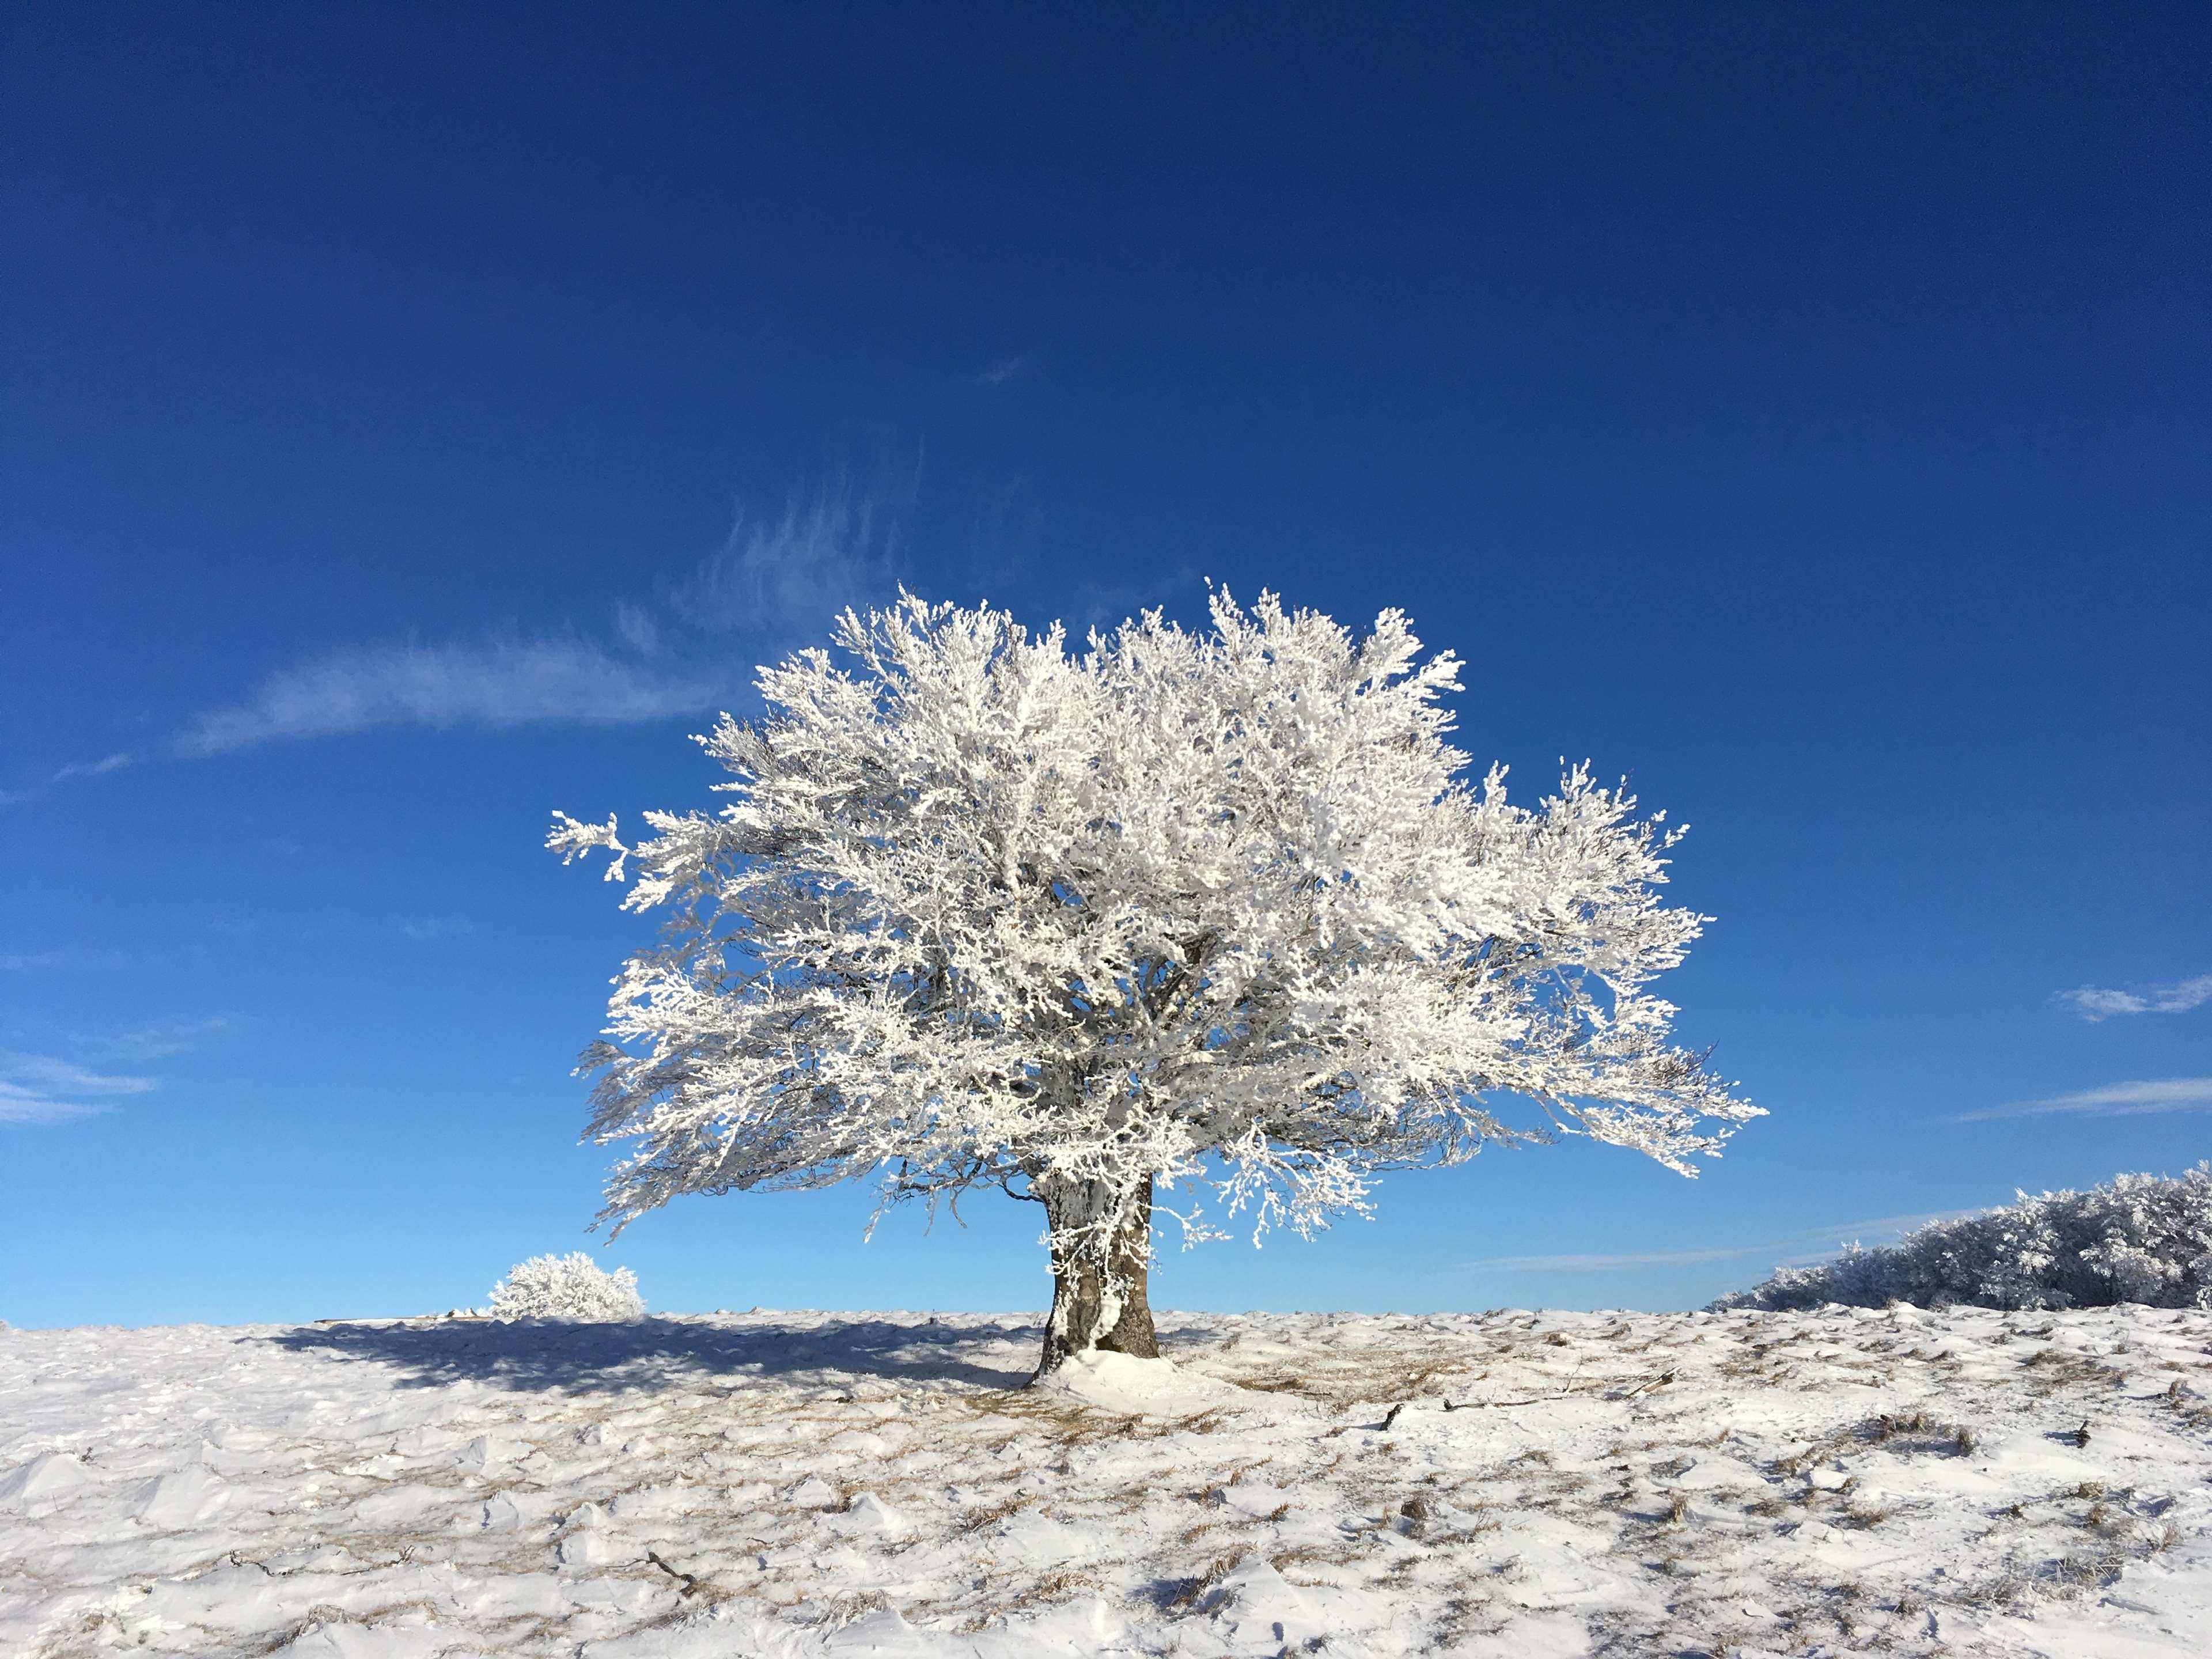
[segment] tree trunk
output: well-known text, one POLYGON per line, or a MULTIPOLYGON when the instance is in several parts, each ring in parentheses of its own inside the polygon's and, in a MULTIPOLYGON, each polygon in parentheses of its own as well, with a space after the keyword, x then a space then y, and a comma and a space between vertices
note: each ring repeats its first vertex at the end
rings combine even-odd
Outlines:
POLYGON ((1118 1188, 1106 1182, 1039 1182, 1032 1189, 1046 1206, 1052 1241, 1054 1297, 1035 1381, 1046 1376, 1071 1356, 1098 1349, 1148 1358, 1159 1357, 1148 1300, 1148 1273, 1153 1183, 1148 1176, 1134 1184, 1118 1188))

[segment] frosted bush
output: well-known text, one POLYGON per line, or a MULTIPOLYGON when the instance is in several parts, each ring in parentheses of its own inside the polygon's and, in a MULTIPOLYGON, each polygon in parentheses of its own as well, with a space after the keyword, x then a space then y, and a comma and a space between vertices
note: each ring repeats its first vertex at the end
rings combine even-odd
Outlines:
POLYGON ((2212 1164, 2201 1164, 2179 1179, 2126 1174, 2086 1193, 2016 1194, 2016 1203, 1966 1218, 1924 1224, 1893 1245, 1867 1250, 1854 1246, 1833 1263, 1813 1268, 1783 1268, 1759 1285, 1720 1297, 1711 1310, 1797 1310, 1831 1303, 1873 1307, 1897 1301, 1923 1306, 1960 1303, 2014 1310, 2058 1310, 2130 1302, 2165 1308, 2212 1309, 2212 1164))
POLYGON ((489 1312, 495 1318, 507 1320, 531 1317, 584 1322, 620 1322, 641 1319, 646 1309, 633 1271, 625 1267, 610 1273, 599 1267, 587 1254, 579 1251, 565 1256, 541 1255, 517 1263, 490 1291, 489 1312))

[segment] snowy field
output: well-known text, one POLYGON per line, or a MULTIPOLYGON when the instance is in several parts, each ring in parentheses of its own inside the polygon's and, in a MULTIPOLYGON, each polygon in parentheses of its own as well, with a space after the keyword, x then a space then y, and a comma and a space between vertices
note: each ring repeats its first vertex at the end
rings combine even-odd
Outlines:
POLYGON ((2206 1655, 2212 1645, 2212 1314, 2126 1308, 2058 1316, 1900 1310, 1790 1314, 1163 1316, 1182 1385, 1138 1416, 1090 1401, 1134 1385, 1107 1370, 1058 1392, 1014 1393, 1038 1346, 1034 1325, 990 1317, 751 1313, 592 1328, 416 1322, 327 1326, 0 1331, 0 1654, 680 1656, 1179 1654, 1698 1654, 2206 1655))

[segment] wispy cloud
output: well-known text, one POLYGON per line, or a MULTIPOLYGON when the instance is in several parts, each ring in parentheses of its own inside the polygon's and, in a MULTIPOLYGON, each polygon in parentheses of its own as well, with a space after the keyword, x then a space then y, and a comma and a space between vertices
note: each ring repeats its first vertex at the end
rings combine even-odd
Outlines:
POLYGON ((474 922, 465 918, 430 918, 403 919, 396 924, 397 931, 408 939, 417 942, 433 942, 450 938, 472 935, 477 930, 474 922))
POLYGON ((1888 1216, 1810 1228, 1787 1239, 1745 1245, 1668 1251, 1572 1254, 1490 1258, 1467 1265, 1508 1271, 1544 1273, 1590 1273, 1645 1267, 1676 1267, 1773 1255, 1777 1251, 1796 1251, 1778 1265, 1799 1266, 1832 1260, 1851 1242, 1888 1242, 1929 1222, 1951 1219, 1978 1212, 1971 1209, 1888 1216))
MULTIPOLYGON (((1774 1259, 1772 1265, 1778 1267, 1799 1267, 1818 1265, 1834 1260, 1850 1244, 1876 1246, 1896 1242, 1923 1225, 1931 1223, 1955 1220, 1982 1212, 1979 1209, 1970 1208, 1902 1215, 1844 1224, 1813 1231, 1796 1243, 1802 1247, 1805 1238, 1819 1238, 1819 1248, 1796 1248, 1792 1253, 1774 1259)), ((1791 1249, 1790 1242, 1764 1248, 1767 1249, 1791 1249)))
POLYGON ((1954 1121, 1968 1121, 2064 1114, 2119 1116, 2201 1109, 2212 1106, 2212 1077, 2147 1080, 2122 1083, 2033 1100, 2014 1103, 1959 1115, 1954 1121))
POLYGON ((2175 1013, 2187 1012, 2212 1001, 2212 973, 2163 985, 2133 991, 2085 986, 2057 994, 2058 1001, 2069 1005, 2080 1017, 2094 1024, 2115 1016, 2149 1013, 2175 1013))
POLYGON ((73 949, 58 949, 41 951, 0 953, 0 972, 27 972, 83 970, 117 971, 133 966, 133 957, 121 951, 87 951, 73 949))
MULTIPOLYGON (((743 631, 753 650, 769 655, 787 647, 795 635, 818 637, 840 608, 889 596, 919 475, 860 489, 839 475, 811 492, 793 492, 780 516, 759 516, 740 507, 725 544, 662 596, 659 611, 624 601, 615 607, 611 639, 580 631, 352 646, 325 651, 271 674, 235 703, 203 711, 171 740, 171 753, 191 760, 283 739, 337 737, 394 726, 495 729, 529 724, 624 724, 732 708, 742 698, 752 673, 715 635, 743 631)), ((94 763, 93 770, 130 763, 127 754, 94 763)))
POLYGON ((1980 1213, 1980 1208, 1966 1208, 1896 1215, 1835 1224, 1808 1230, 1808 1235, 1847 1241, 1899 1237, 1929 1223, 1957 1219, 1980 1213))
POLYGON ((58 1058, 0 1048, 0 1124, 51 1124, 105 1110, 111 1097, 149 1092, 159 1085, 153 1079, 100 1073, 58 1058))
POLYGON ((194 1019, 163 1021, 82 1036, 79 1041, 102 1054, 130 1062, 175 1056, 236 1037, 242 1023, 234 1016, 219 1015, 194 1019))
POLYGON ((104 1107, 57 1100, 0 1079, 0 1125, 42 1125, 66 1121, 102 1111, 104 1107))
POLYGON ((133 763, 135 757, 131 752, 115 752, 94 762, 74 762, 65 764, 54 774, 52 781, 60 782, 76 778, 102 775, 122 769, 133 763))
POLYGON ((727 700, 739 681, 728 669, 618 658, 590 639, 567 637, 375 646, 336 651, 273 674, 240 703, 202 713, 174 741, 179 756, 198 758, 278 739, 335 736, 396 726, 493 728, 545 722, 620 724, 700 712, 727 700))
POLYGON ((225 1014, 123 1025, 70 1028, 38 1021, 0 1028, 0 1054, 11 1054, 19 1066, 35 1058, 47 1069, 38 1080, 48 1086, 64 1085, 97 1074, 79 1065, 26 1054, 21 1045, 43 1049, 58 1047, 101 1063, 134 1064, 196 1052, 236 1038, 246 1024, 238 1016, 225 1014))
POLYGON ((52 1088, 65 1093, 102 1096, 147 1093, 159 1085, 151 1079, 101 1074, 64 1060, 9 1049, 0 1049, 0 1077, 18 1083, 52 1088))
POLYGON ((1733 1248, 1668 1252, 1638 1252, 1612 1254, 1579 1254, 1491 1258, 1468 1265, 1513 1271, 1547 1273, 1584 1273, 1644 1267, 1685 1265, 1730 1259, 1753 1253, 1752 1249, 1733 1248))
POLYGON ((78 780, 112 773, 134 763, 138 757, 129 751, 119 751, 95 761, 67 763, 41 781, 27 788, 17 790, 0 790, 0 810, 32 799, 55 786, 78 780))
POLYGON ((811 493, 793 492, 777 517, 763 517, 739 505, 725 545, 672 595, 673 608, 685 622, 713 630, 745 630, 772 648, 794 630, 819 635, 835 614, 847 605, 886 596, 896 582, 906 514, 913 506, 918 480, 887 481, 863 490, 840 475, 811 493))
POLYGON ((1012 380, 1022 372, 1025 361, 1022 356, 1011 356, 999 361, 969 378, 969 384, 979 387, 995 388, 1012 380))
POLYGON ((623 601, 617 605, 614 618, 615 629, 621 640, 634 652, 647 656, 656 654, 660 648, 661 636, 659 626, 649 611, 623 601))

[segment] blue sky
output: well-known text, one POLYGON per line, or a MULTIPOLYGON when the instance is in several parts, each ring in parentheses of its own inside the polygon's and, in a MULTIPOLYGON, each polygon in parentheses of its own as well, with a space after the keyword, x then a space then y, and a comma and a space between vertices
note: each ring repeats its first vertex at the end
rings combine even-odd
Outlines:
MULTIPOLYGON (((1683 1306, 1900 1220, 2212 1156, 2212 778, 2209 770, 2212 25, 2201 8, 1164 9, 156 8, 12 8, 5 28, 4 668, 0 954, 0 1317, 27 1325, 404 1313, 475 1301, 514 1259, 582 1245, 606 1153, 577 1145, 586 1086, 568 1073, 642 923, 539 848, 549 815, 706 805, 711 774, 684 735, 750 702, 750 669, 896 586, 1084 626, 1152 605, 1200 617, 1205 578, 1363 621, 1390 605, 1468 662, 1461 739, 1532 792, 1581 756, 1689 823, 1673 896, 1719 919, 1670 988, 1686 1034, 1771 1111, 1698 1182, 1588 1144, 1513 1152, 1384 1183, 1380 1216, 1309 1244, 1216 1245, 1162 1263, 1155 1300, 1188 1307, 1683 1306)), ((1049 1290, 1028 1207, 978 1199, 963 1227, 897 1217, 866 1244, 866 1193, 694 1200, 645 1219, 611 1247, 658 1307, 1041 1307, 1049 1290)))

